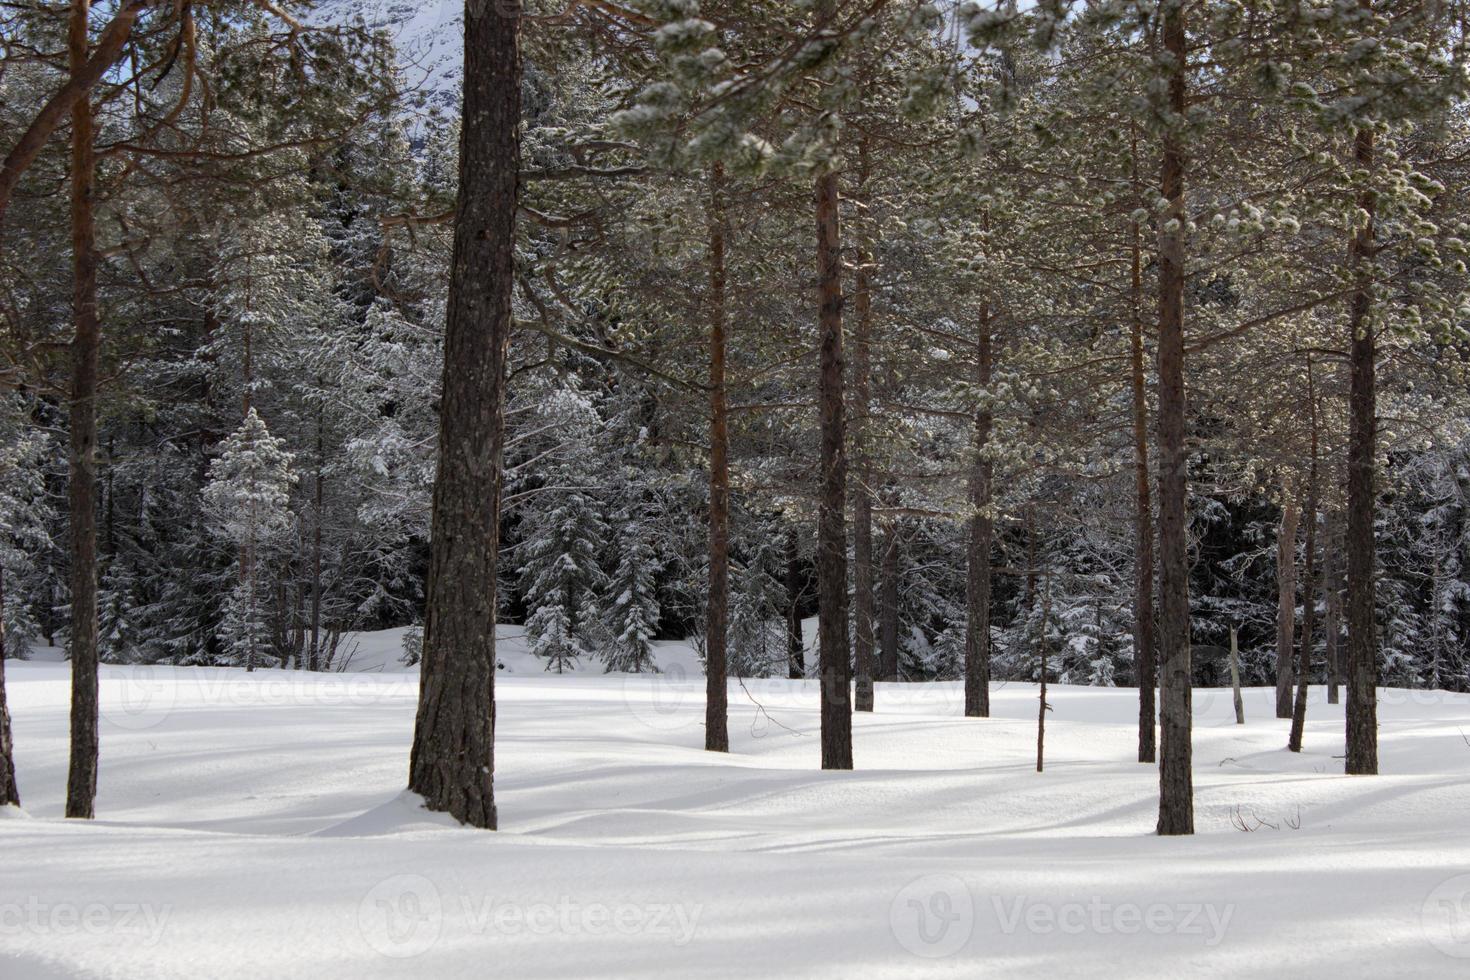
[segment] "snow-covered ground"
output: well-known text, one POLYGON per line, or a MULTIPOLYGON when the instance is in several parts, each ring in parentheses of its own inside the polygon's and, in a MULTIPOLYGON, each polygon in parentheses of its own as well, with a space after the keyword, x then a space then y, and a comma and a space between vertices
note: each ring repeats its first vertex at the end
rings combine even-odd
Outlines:
POLYGON ((45 659, 7 663, 25 815, 0 820, 0 978, 183 978, 550 977, 1271 976, 1321 977, 1466 976, 1470 960, 1470 698, 1434 692, 1382 691, 1381 777, 1341 776, 1342 713, 1314 689, 1305 752, 1291 756, 1268 690, 1247 692, 1247 726, 1235 727, 1228 692, 1196 692, 1197 836, 1154 837, 1156 770, 1135 763, 1135 691, 1052 687, 1045 774, 1034 772, 1036 688, 996 684, 992 720, 964 720, 957 685, 880 685, 877 712, 855 718, 854 773, 818 770, 817 695, 812 682, 731 683, 731 753, 702 751, 703 680, 687 647, 662 645, 663 675, 544 674, 509 629, 498 687, 497 787, 501 832, 460 830, 402 797, 418 678, 397 665, 398 633, 363 636, 350 674, 104 667, 102 753, 97 822, 65 822, 67 668, 45 659))

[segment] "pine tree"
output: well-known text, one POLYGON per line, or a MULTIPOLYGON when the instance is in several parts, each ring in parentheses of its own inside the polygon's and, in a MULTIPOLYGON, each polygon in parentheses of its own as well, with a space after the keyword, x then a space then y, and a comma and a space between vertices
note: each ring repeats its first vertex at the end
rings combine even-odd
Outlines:
POLYGON ((608 672, 642 673, 659 671, 649 644, 657 629, 660 612, 656 592, 656 577, 661 567, 646 527, 640 517, 625 512, 615 516, 617 551, 616 568, 606 584, 611 601, 600 617, 608 633, 600 652, 608 672))
POLYGON ((210 466, 210 480, 202 493, 202 502, 211 519, 213 532, 238 549, 238 578, 226 604, 221 639, 227 652, 226 662, 240 664, 252 671, 259 661, 278 659, 270 650, 265 604, 271 575, 266 562, 273 548, 291 527, 294 518, 288 506, 296 478, 290 469, 294 458, 282 441, 272 436, 254 408, 250 408, 240 428, 222 443, 219 455, 210 466))

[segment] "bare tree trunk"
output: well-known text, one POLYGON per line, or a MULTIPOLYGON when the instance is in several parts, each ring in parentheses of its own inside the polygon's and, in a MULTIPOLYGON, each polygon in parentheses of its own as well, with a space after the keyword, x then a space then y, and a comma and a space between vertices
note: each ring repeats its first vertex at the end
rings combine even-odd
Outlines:
MULTIPOLYGON (((71 549, 71 607, 70 652, 72 663, 71 746, 65 816, 91 819, 94 815, 98 752, 98 695, 96 406, 100 347, 100 324, 97 300, 98 256, 95 239, 95 186, 94 119, 89 97, 73 103, 71 143, 71 226, 73 257, 73 309, 76 333, 72 345, 72 386, 70 404, 69 510, 71 549)), ((89 0, 72 0, 69 27, 69 63, 74 74, 87 64, 89 49, 89 0)))
POLYGON ((1310 355, 1307 362, 1309 413, 1311 433, 1311 454, 1308 477, 1305 520, 1306 521, 1303 600, 1303 614, 1297 682, 1288 747, 1293 752, 1301 752, 1311 672, 1311 660, 1316 624, 1316 557, 1317 524, 1320 494, 1319 479, 1319 440, 1315 386, 1310 355))
POLYGON ((1336 530, 1341 521, 1334 511, 1329 511, 1325 519, 1324 532, 1324 560, 1323 583, 1325 614, 1324 628, 1325 636, 1325 655, 1327 678, 1327 702, 1335 705, 1340 702, 1339 686, 1342 682, 1341 624, 1342 620, 1341 563, 1339 539, 1336 530))
POLYGON ((253 672, 256 658, 255 640, 257 633, 256 626, 258 615, 258 608, 256 592, 256 578, 254 572, 254 544, 252 531, 252 538, 247 540, 239 556, 241 584, 245 587, 247 598, 247 618, 248 640, 246 659, 246 672, 253 672))
POLYGON ((1290 719, 1292 712, 1292 686, 1294 682, 1293 642, 1295 635, 1295 612, 1297 579, 1296 562, 1296 541, 1300 516, 1296 485, 1285 487, 1281 522, 1278 528, 1276 570, 1278 592, 1276 662, 1276 717, 1290 719))
POLYGON ((989 450, 993 426, 993 409, 989 391, 993 362, 993 339, 990 318, 990 305, 988 299, 981 304, 977 342, 977 383, 984 392, 983 401, 975 416, 973 443, 976 456, 970 482, 970 521, 967 552, 965 660, 965 716, 970 717, 990 717, 989 695, 990 665, 989 653, 990 605, 992 585, 991 560, 994 520, 991 512, 993 465, 989 450))
POLYGON ((709 573, 706 626, 706 751, 728 752, 727 709, 727 642, 729 594, 729 487, 727 399, 725 372, 726 346, 725 210, 722 167, 717 163, 711 170, 708 218, 709 231, 710 429, 709 573))
POLYGON ((503 403, 514 275, 514 247, 519 186, 521 75, 519 8, 465 3, 462 127, 454 241, 446 330, 438 467, 432 507, 431 555, 420 694, 408 788, 422 796, 428 809, 448 812, 461 822, 494 830, 498 821, 493 797, 496 576, 503 449, 503 403))
POLYGON ((1039 774, 1044 771, 1044 742, 1046 713, 1050 708, 1047 701, 1047 681, 1049 644, 1048 625, 1051 608, 1051 572, 1049 566, 1046 572, 1038 641, 1039 669, 1039 695, 1036 770, 1039 774))
POLYGON ((1134 617, 1133 630, 1136 674, 1139 696, 1138 761, 1151 764, 1156 761, 1156 691, 1158 680, 1156 657, 1153 594, 1154 564, 1154 536, 1147 437, 1148 413, 1145 379, 1142 310, 1142 251, 1139 226, 1132 223, 1131 273, 1132 318, 1131 331, 1131 373, 1135 484, 1135 506, 1134 617))
MULTIPOLYGON (((1374 247, 1375 196, 1366 189, 1359 199, 1359 207, 1369 218, 1350 243, 1349 263, 1358 285, 1351 299, 1350 330, 1350 419, 1345 546, 1346 555, 1348 648, 1347 653, 1346 774, 1374 774, 1378 773, 1376 691, 1378 677, 1374 584, 1375 542, 1374 538, 1376 442, 1376 344, 1369 316, 1371 305, 1371 272, 1366 265, 1374 247)), ((1374 136, 1365 128, 1355 138, 1355 161, 1359 169, 1370 172, 1374 164, 1374 136)))
POLYGON ((874 708, 874 678, 877 667, 875 660, 873 547, 871 469, 867 443, 870 410, 871 332, 870 254, 864 249, 859 253, 854 300, 857 326, 853 354, 854 446, 856 478, 853 486, 854 638, 856 668, 854 709, 872 712, 874 708))
POLYGON ((884 549, 881 561, 881 584, 879 602, 879 619, 880 672, 883 679, 895 682, 898 678, 899 590, 900 526, 896 517, 889 521, 886 528, 884 549))
MULTIPOLYGON (((1160 802, 1157 831, 1160 835, 1193 834, 1192 751, 1192 681, 1188 579, 1186 405, 1184 358, 1185 224, 1187 217, 1184 199, 1186 160, 1178 131, 1171 130, 1162 142, 1161 195, 1170 203, 1158 235, 1160 308, 1158 349, 1159 539, 1160 591, 1159 645, 1161 676, 1160 802)), ((1168 5, 1163 12, 1163 40, 1170 66, 1169 101, 1172 112, 1182 120, 1186 111, 1186 34, 1183 5, 1168 5)))
POLYGON ((787 621, 786 625, 788 672, 789 679, 804 679, 806 672, 800 606, 801 583, 797 532, 795 527, 789 527, 786 536, 786 564, 785 579, 787 599, 787 621))
POLYGON ((310 634, 308 653, 308 669, 314 672, 319 671, 321 650, 320 637, 322 594, 322 557, 324 505, 324 461, 323 412, 319 406, 317 415, 315 477, 313 496, 314 525, 313 529, 310 634))
POLYGON ((20 798, 17 785, 14 761, 12 731, 5 686, 5 660, 6 654, 4 616, 5 611, 4 570, 0 567, 0 806, 7 805, 20 806, 20 798))
POLYGON ((1233 694, 1233 703, 1237 725, 1245 725, 1245 720, 1240 680, 1240 667, 1237 629, 1233 626, 1230 631, 1230 661, 1229 665, 1233 694))
MULTIPOLYGON (((837 174, 831 173, 818 177, 815 187, 818 281, 820 300, 819 396, 821 421, 821 487, 819 501, 817 556, 822 762, 823 769, 852 769, 850 667, 848 634, 845 511, 847 470, 843 378, 843 307, 837 174)), ((818 10, 819 21, 831 14, 818 10)))

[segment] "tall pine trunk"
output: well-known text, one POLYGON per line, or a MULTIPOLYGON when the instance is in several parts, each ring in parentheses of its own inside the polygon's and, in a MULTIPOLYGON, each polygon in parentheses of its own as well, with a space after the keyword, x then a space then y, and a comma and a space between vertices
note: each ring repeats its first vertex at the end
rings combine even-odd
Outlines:
MULTIPOLYGON (((1184 198, 1186 161, 1179 131, 1173 127, 1164 140, 1160 193, 1169 203, 1158 238, 1159 260, 1158 417, 1159 471, 1159 564, 1160 568, 1159 641, 1161 680, 1160 802, 1157 829, 1160 835, 1193 834, 1192 753, 1192 682, 1188 580, 1186 406, 1184 359, 1185 224, 1187 217, 1184 198)), ((1169 64, 1168 103, 1177 120, 1183 120, 1186 109, 1186 33, 1183 4, 1171 4, 1164 9, 1163 40, 1169 64)))
POLYGON ((1324 521, 1324 557, 1323 586, 1325 611, 1324 626, 1324 655, 1327 678, 1327 701, 1331 704, 1339 704, 1342 679, 1342 657, 1341 638, 1342 606, 1341 557, 1337 528, 1342 521, 1335 511, 1329 511, 1324 521))
POLYGON ((1296 541, 1300 516, 1296 486, 1286 486, 1281 520, 1278 530, 1276 568, 1277 590, 1276 685, 1276 716, 1283 719, 1291 717, 1294 676, 1293 643, 1295 635, 1295 612, 1297 579, 1296 562, 1296 541))
POLYGON ((493 795, 496 583, 507 348, 511 332, 514 247, 519 186, 521 75, 519 8, 470 3, 465 6, 462 130, 440 414, 439 461, 432 505, 431 553, 421 685, 408 788, 422 796, 428 809, 448 812, 462 823, 494 830, 497 818, 493 795))
MULTIPOLYGON (((1365 189, 1357 203, 1368 219, 1352 238, 1348 260, 1357 285, 1351 298, 1350 325, 1350 418, 1345 545, 1347 580, 1347 661, 1346 754, 1345 771, 1350 774, 1374 774, 1378 773, 1376 691, 1378 669, 1374 616, 1376 413, 1376 345, 1371 321, 1371 270, 1367 267, 1374 245, 1375 197, 1365 189)), ((1365 128, 1356 136, 1354 157, 1358 168, 1369 173, 1374 165, 1374 136, 1365 128)))
POLYGON ((872 711, 874 707, 875 651, 874 620, 875 604, 874 589, 871 466, 867 442, 869 429, 871 356, 871 254, 862 249, 858 258, 854 299, 856 326, 853 359, 853 442, 856 470, 853 488, 854 646, 856 669, 854 709, 860 711, 872 711))
MULTIPOLYGON (((98 762, 97 481, 96 466, 97 444, 96 406, 100 347, 100 324, 97 299, 98 257, 95 238, 95 194, 96 172, 93 111, 89 97, 77 100, 72 111, 71 156, 71 230, 73 257, 73 312, 76 332, 72 344, 72 381, 69 411, 69 491, 71 616, 70 637, 72 680, 70 761, 65 812, 67 817, 93 818, 98 762)), ((86 64, 89 52, 89 0, 72 0, 69 27, 69 63, 74 74, 86 64)))
POLYGON ((848 628, 845 509, 847 465, 845 443, 843 336, 843 307, 837 174, 829 173, 817 178, 815 190, 819 303, 819 390, 821 441, 821 484, 819 495, 817 558, 822 764, 823 769, 852 769, 850 671, 851 667, 848 628))
POLYGON ((1136 673, 1139 695, 1138 761, 1153 764, 1156 760, 1156 692, 1158 677, 1156 658, 1153 592, 1154 568, 1154 536, 1147 437, 1148 411, 1145 378, 1142 311, 1142 249, 1139 226, 1135 221, 1132 225, 1131 271, 1132 320, 1130 342, 1135 485, 1134 639, 1136 673))
POLYGON ((970 515, 967 554, 964 710, 967 717, 990 717, 989 693, 990 666, 989 653, 990 605, 992 583, 991 556, 994 523, 991 511, 993 464, 989 451, 993 425, 993 410, 988 389, 991 381, 993 358, 993 342, 989 303, 988 299, 981 304, 977 342, 977 383, 982 390, 984 400, 975 415, 973 445, 976 456, 970 482, 970 515))
POLYGON ((0 567, 0 805, 20 806, 20 798, 16 781, 11 724, 6 693, 5 674, 5 662, 6 652, 4 618, 5 611, 4 570, 0 567))
POLYGON ((1319 478, 1319 438, 1315 386, 1310 356, 1307 362, 1307 371, 1311 449, 1304 519, 1306 524, 1303 599, 1303 612, 1299 659, 1296 675, 1296 688, 1288 746, 1290 751, 1301 752, 1311 672, 1311 658, 1316 626, 1316 564, 1317 524, 1320 495, 1319 478))
POLYGON ((898 631, 899 624, 898 607, 899 589, 900 525, 896 517, 887 523, 884 548, 880 567, 881 582, 879 600, 879 670, 883 679, 893 681, 898 679, 898 631))
POLYGON ((727 647, 729 592, 729 487, 727 398, 725 372, 726 346, 726 294, 725 247, 726 226, 722 167, 717 163, 711 170, 708 218, 709 234, 709 292, 710 348, 709 355, 710 419, 709 560, 706 629, 706 750, 728 752, 727 709, 727 647))
POLYGON ((801 579, 797 530, 791 525, 786 532, 785 550, 786 626, 788 673, 789 679, 804 679, 806 672, 802 626, 800 613, 801 579))
POLYGON ((324 412, 319 406, 316 421, 316 444, 315 477, 313 493, 313 522, 312 567, 308 659, 308 669, 314 672, 320 670, 321 652, 320 632, 321 622, 323 526, 324 504, 324 412))

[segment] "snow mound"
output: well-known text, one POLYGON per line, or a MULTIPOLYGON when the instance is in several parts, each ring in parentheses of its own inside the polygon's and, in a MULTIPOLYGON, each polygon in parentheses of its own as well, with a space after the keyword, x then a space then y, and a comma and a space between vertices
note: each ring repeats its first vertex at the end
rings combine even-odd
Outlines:
POLYGON ((435 831, 464 829, 452 816, 426 809, 422 797, 406 790, 389 801, 360 814, 313 833, 313 837, 370 837, 435 831))

